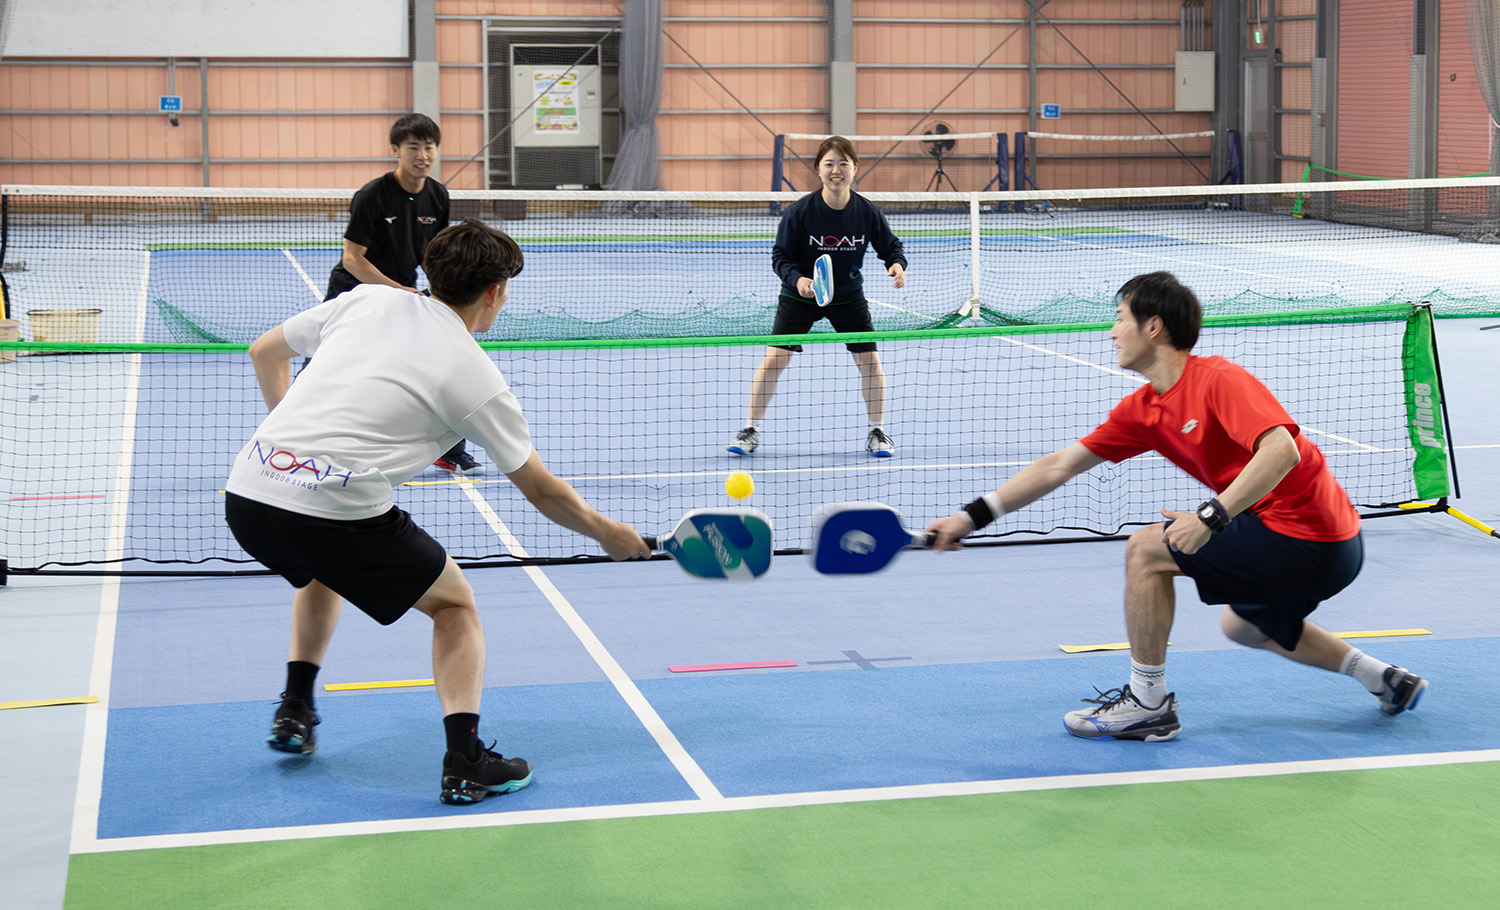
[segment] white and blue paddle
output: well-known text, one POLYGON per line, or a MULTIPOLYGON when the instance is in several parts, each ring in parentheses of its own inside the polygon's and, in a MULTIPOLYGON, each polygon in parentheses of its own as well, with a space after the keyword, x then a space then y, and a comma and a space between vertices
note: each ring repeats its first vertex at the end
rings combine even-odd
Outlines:
POLYGON ((761 511, 746 507, 724 509, 697 509, 687 512, 670 532, 659 537, 647 536, 642 539, 652 550, 664 550, 688 573, 697 577, 744 580, 758 577, 770 569, 773 553, 771 520, 761 511))
POLYGON ((812 287, 815 301, 818 306, 827 306, 832 300, 834 290, 831 255, 823 254, 817 258, 814 264, 812 280, 812 287))
POLYGON ((871 573, 884 568, 903 550, 909 547, 930 547, 935 542, 936 534, 911 531, 905 527, 897 510, 884 504, 873 502, 844 502, 822 505, 813 515, 813 543, 810 553, 815 571, 827 575, 871 573))

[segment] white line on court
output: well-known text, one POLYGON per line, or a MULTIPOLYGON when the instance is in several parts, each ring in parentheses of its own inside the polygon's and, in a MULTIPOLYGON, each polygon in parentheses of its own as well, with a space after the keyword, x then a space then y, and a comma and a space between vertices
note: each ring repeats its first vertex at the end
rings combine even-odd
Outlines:
POLYGON ((867 303, 885 307, 929 320, 933 322, 940 321, 942 317, 933 316, 893 304, 882 301, 867 298, 867 303))
POLYGON ((310 278, 300 265, 289 249, 281 250, 291 263, 294 268, 311 290, 316 300, 321 301, 323 297, 323 292, 310 278))
POLYGON ((1075 363, 1110 374, 1126 378, 1134 382, 1138 385, 1145 382, 1144 377, 1101 365, 1076 357, 1026 342, 1022 342, 1006 336, 995 336, 1000 340, 1022 347, 1075 363))
MULTIPOLYGON (((92 659, 89 691, 99 699, 85 708, 83 741, 79 765, 70 848, 72 852, 82 852, 97 841, 99 807, 102 795, 112 664, 121 576, 106 576, 101 584, 99 612, 92 659)), ((141 354, 130 355, 125 394, 121 417, 120 453, 115 476, 106 559, 119 560, 123 554, 128 508, 141 369, 141 354)), ((144 250, 133 339, 138 345, 144 337, 148 296, 150 252, 144 250)))
POLYGON ((469 814, 318 825, 130 837, 93 841, 85 852, 109 852, 297 840, 329 837, 415 832, 744 811, 781 808, 1149 784, 1223 780, 1333 772, 1500 762, 1500 750, 1478 750, 1156 770, 927 784, 725 798, 711 801, 695 800, 469 814))
MULTIPOLYGON (((717 802, 723 799, 721 794, 663 721, 638 688, 568 601, 539 568, 527 565, 525 571, 580 641, 637 717, 700 800, 717 802)), ((489 504, 471 484, 464 484, 464 492, 514 557, 525 559, 530 555, 489 504)))

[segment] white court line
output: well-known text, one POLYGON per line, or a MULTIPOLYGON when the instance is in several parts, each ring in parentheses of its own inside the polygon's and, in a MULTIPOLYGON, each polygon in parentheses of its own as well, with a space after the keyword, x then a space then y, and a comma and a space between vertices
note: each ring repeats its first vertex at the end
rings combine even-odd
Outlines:
MULTIPOLYGON (((86 707, 70 844, 71 852, 82 852, 97 841, 99 807, 102 795, 114 645, 121 576, 106 576, 101 585, 99 611, 91 667, 89 692, 99 699, 86 707)), ((119 459, 117 464, 105 560, 119 560, 123 554, 129 502, 129 484, 132 466, 141 369, 141 354, 130 355, 123 408, 119 459)), ((143 251, 134 336, 134 343, 141 343, 145 331, 151 253, 143 251)))
POLYGON ((289 249, 283 249, 282 252, 289 260, 294 268, 311 290, 316 299, 321 303, 324 291, 318 287, 310 278, 300 265, 289 249))
MULTIPOLYGON (((722 795, 686 750, 626 673, 563 595, 536 566, 526 566, 525 571, 584 646, 618 692, 700 800, 718 802, 723 800, 722 795)), ((530 557, 527 551, 472 484, 465 484, 464 492, 513 556, 523 559, 530 557)))
POLYGON ((94 841, 86 852, 94 853, 298 840, 343 836, 369 835, 699 814, 796 807, 1061 790, 1128 785, 1227 780, 1333 772, 1500 762, 1500 750, 1464 751, 1232 765, 1149 771, 1136 771, 995 780, 940 783, 725 798, 713 801, 691 800, 504 812, 454 814, 443 816, 318 825, 131 837, 94 841))
POLYGON ((1305 432, 1314 434, 1341 442, 1369 452, 1378 452, 1382 451, 1380 448, 1366 444, 1331 433, 1307 426, 1299 424, 1299 427, 1305 432))
POLYGON ((1138 384, 1143 384, 1146 380, 1141 376, 1101 365, 1076 357, 1029 343, 1019 341, 1004 335, 995 337, 1000 340, 1022 347, 1053 356, 1110 374, 1130 379, 1138 384))
POLYGON ((940 321, 942 317, 936 317, 893 304, 882 301, 867 298, 867 303, 885 307, 912 315, 918 316, 926 319, 932 322, 940 321))

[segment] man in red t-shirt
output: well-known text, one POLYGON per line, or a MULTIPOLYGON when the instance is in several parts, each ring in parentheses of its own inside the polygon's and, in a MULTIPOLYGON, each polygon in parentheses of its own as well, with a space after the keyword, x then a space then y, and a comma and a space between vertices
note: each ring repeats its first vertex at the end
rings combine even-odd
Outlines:
POLYGON ((1119 290, 1116 322, 1111 332, 1121 367, 1144 375, 1148 382, 1118 403, 1104 423, 1078 442, 1034 461, 996 489, 929 527, 939 550, 959 549, 958 540, 1002 514, 1024 507, 1105 461, 1118 462, 1148 451, 1158 452, 1218 494, 1193 511, 1160 510, 1167 520, 1132 533, 1126 551, 1125 617, 1133 659, 1129 684, 1087 700, 1096 706, 1065 715, 1066 730, 1078 736, 1155 741, 1171 740, 1180 730, 1174 697, 1164 685, 1166 646, 1175 608, 1173 577, 1192 577, 1204 602, 1227 604, 1220 619, 1225 636, 1239 644, 1270 651, 1303 664, 1354 676, 1390 715, 1414 709, 1429 683, 1404 669, 1380 662, 1305 619, 1320 603, 1352 583, 1364 562, 1360 520, 1346 493, 1328 470, 1324 457, 1265 386, 1243 368, 1223 358, 1191 355, 1203 319, 1195 294, 1166 272, 1134 277, 1119 290))

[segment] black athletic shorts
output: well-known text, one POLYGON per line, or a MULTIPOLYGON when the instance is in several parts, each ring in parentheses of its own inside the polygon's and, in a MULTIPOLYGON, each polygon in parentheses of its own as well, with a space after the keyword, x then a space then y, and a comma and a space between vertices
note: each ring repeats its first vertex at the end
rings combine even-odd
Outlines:
POLYGON ((431 587, 445 567, 447 555, 441 545, 413 522, 407 512, 395 507, 377 517, 354 520, 334 520, 301 514, 226 493, 225 518, 234 536, 247 553, 299 589, 316 579, 383 625, 394 623, 431 587))
POLYGON ((1301 634, 1303 621, 1323 601, 1340 592, 1356 578, 1363 564, 1362 534, 1341 542, 1306 541, 1268 530, 1257 516, 1247 511, 1234 517, 1224 531, 1214 535, 1195 554, 1171 553, 1183 573, 1194 580, 1203 603, 1226 605, 1283 647, 1294 651, 1301 634))
MULTIPOLYGON (((773 335, 787 335, 806 334, 818 320, 826 318, 837 333, 874 331, 867 301, 863 298, 845 303, 834 303, 822 308, 810 300, 790 297, 782 293, 778 299, 778 304, 772 331, 773 335)), ((876 351, 876 344, 872 342, 846 344, 846 348, 852 353, 876 351)), ((782 349, 797 352, 802 350, 801 345, 776 345, 782 349)))

